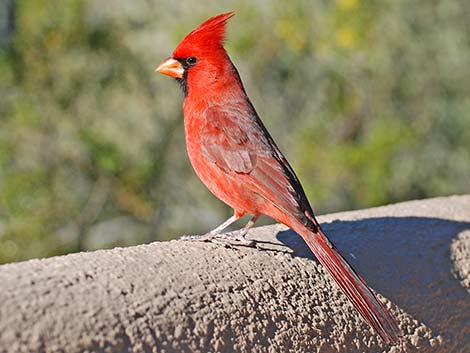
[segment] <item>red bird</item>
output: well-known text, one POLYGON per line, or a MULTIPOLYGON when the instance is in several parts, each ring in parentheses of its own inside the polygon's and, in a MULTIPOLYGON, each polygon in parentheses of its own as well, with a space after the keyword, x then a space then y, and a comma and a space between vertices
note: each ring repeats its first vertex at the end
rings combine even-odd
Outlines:
POLYGON ((185 97, 183 107, 187 149, 190 160, 197 175, 213 194, 234 209, 234 215, 220 226, 196 240, 212 240, 220 236, 220 232, 244 215, 251 215, 252 219, 240 232, 238 239, 243 241, 246 233, 260 215, 266 215, 286 225, 301 235, 309 247, 367 323, 375 329, 382 339, 388 343, 396 343, 401 333, 396 321, 368 287, 327 238, 316 219, 302 187, 292 168, 277 146, 259 117, 246 93, 237 70, 223 47, 226 21, 235 14, 231 12, 210 18, 186 36, 174 51, 172 57, 161 63, 156 70, 176 79, 182 87, 185 97))

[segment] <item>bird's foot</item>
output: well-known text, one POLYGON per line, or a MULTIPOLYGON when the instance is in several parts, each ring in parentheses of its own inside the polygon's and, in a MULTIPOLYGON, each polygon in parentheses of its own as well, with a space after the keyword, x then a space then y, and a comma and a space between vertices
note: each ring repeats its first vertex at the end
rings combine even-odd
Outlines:
POLYGON ((232 241, 236 241, 240 245, 251 247, 256 247, 256 242, 245 238, 246 233, 238 231, 234 231, 236 232, 218 234, 208 233, 204 235, 185 235, 179 238, 180 240, 187 241, 193 241, 210 242, 223 245, 229 248, 233 248, 234 243, 233 245, 232 241))
POLYGON ((208 233, 207 234, 201 235, 184 235, 179 238, 179 240, 188 241, 194 241, 207 242, 211 242, 215 237, 215 235, 208 233))
POLYGON ((253 240, 246 239, 246 234, 248 233, 243 230, 245 229, 241 229, 241 230, 231 232, 223 234, 221 234, 224 238, 230 240, 234 240, 245 246, 249 247, 253 247, 256 248, 257 246, 256 242, 253 240))

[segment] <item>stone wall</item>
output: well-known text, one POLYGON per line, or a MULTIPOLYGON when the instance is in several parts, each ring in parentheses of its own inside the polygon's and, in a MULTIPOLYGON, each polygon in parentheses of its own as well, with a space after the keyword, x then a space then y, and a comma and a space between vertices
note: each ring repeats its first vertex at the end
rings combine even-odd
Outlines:
POLYGON ((385 346, 362 321, 323 269, 315 260, 299 236, 279 225, 255 228, 249 236, 257 241, 261 250, 237 246, 232 249, 207 243, 191 243, 180 241, 158 242, 140 246, 75 254, 0 266, 0 352, 288 352, 470 352, 470 196, 452 196, 329 215, 319 217, 325 231, 355 268, 381 296, 399 320, 404 336, 398 347, 385 346))

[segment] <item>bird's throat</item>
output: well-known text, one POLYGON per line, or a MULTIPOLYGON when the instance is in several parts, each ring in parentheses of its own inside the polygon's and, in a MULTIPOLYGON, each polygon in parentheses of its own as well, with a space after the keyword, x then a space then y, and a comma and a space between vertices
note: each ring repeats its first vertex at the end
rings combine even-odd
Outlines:
POLYGON ((176 80, 178 84, 182 90, 185 97, 187 97, 188 93, 187 75, 187 71, 185 70, 181 79, 180 78, 176 78, 176 80))

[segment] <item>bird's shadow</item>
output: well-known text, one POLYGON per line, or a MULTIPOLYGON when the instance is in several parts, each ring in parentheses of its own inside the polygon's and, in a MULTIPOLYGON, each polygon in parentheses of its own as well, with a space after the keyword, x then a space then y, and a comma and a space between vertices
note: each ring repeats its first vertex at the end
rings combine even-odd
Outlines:
MULTIPOLYGON (((419 217, 380 217, 348 221, 335 221, 321 225, 324 231, 348 261, 367 281, 370 286, 390 299, 401 308, 430 327, 436 332, 451 337, 453 332, 462 332, 470 322, 470 302, 469 293, 453 274, 450 246, 458 234, 470 228, 470 222, 460 222, 437 218, 419 217)), ((293 255, 312 259, 316 259, 300 236, 290 230, 277 233, 277 240, 293 250, 293 255)))

